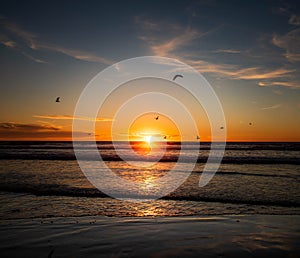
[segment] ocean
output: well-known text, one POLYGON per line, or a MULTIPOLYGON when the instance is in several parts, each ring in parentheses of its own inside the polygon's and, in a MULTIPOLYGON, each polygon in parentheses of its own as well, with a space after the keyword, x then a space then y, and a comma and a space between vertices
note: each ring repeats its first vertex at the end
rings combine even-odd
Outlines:
MULTIPOLYGON (((138 202, 114 199, 101 192, 90 183, 81 170, 74 154, 72 142, 34 141, 2 141, 0 146, 0 215, 2 219, 36 218, 94 216, 132 217, 224 215, 263 214, 294 215, 300 215, 300 143, 267 143, 231 142, 227 143, 224 157, 219 169, 210 182, 203 187, 199 187, 199 180, 206 162, 211 143, 201 142, 200 150, 196 149, 197 144, 190 142, 183 143, 171 142, 166 143, 165 153, 159 160, 150 166, 132 166, 118 156, 111 142, 97 142, 97 146, 104 162, 116 175, 130 181, 140 182, 161 177, 174 167, 178 159, 179 153, 184 143, 183 161, 188 163, 191 155, 197 152, 198 158, 193 171, 179 188, 165 196, 157 200, 138 202)), ((141 149, 138 143, 133 143, 133 147, 142 158, 139 160, 131 159, 144 165, 153 160, 146 153, 138 153, 141 149)), ((81 142, 82 149, 86 154, 86 158, 92 162, 97 162, 90 153, 91 147, 90 142, 81 142)), ((126 154, 128 146, 119 142, 117 147, 126 154)))

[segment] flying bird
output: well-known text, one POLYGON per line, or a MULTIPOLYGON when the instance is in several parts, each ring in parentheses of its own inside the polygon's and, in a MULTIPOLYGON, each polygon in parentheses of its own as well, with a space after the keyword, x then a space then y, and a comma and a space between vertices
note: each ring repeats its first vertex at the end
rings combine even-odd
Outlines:
POLYGON ((220 129, 224 129, 223 125, 222 127, 221 125, 220 129))
POLYGON ((250 121, 249 123, 250 127, 252 124, 250 121))
POLYGON ((168 137, 166 136, 162 137, 165 139, 168 137))
POLYGON ((173 77, 173 81, 175 81, 177 77, 179 77, 183 78, 183 75, 178 74, 173 77))
POLYGON ((153 119, 158 120, 159 118, 159 116, 157 116, 153 119))
POLYGON ((57 97, 56 100, 56 102, 60 102, 60 97, 57 97))

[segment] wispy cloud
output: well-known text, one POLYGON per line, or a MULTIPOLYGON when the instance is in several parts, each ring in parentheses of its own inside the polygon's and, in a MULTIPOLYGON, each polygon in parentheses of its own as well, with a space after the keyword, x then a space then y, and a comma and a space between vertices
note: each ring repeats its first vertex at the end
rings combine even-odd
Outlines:
POLYGON ((229 49, 220 49, 212 51, 214 53, 222 53, 237 54, 242 53, 242 52, 241 50, 229 49))
POLYGON ((258 85, 263 87, 268 86, 279 86, 286 87, 294 89, 299 89, 300 87, 300 82, 294 81, 268 81, 264 82, 259 82, 258 85))
POLYGON ((300 16, 293 14, 290 16, 289 23, 289 24, 299 26, 300 24, 300 16))
POLYGON ((0 27, 4 30, 0 34, 0 43, 7 47, 19 50, 23 55, 27 57, 31 60, 40 63, 46 63, 46 61, 36 58, 31 55, 27 53, 28 48, 32 51, 48 51, 60 53, 71 57, 75 59, 84 61, 101 63, 109 65, 113 64, 113 61, 86 51, 72 49, 64 47, 54 44, 47 43, 40 41, 36 35, 32 33, 25 30, 14 23, 10 22, 4 17, 0 17, 0 27))
POLYGON ((3 35, 0 34, 0 43, 9 48, 16 48, 17 46, 16 42, 13 41, 3 35))
POLYGON ((289 60, 289 61, 294 62, 300 61, 300 29, 298 28, 291 31, 284 35, 279 35, 275 34, 272 39, 272 43, 276 46, 285 50, 284 56, 289 60))
POLYGON ((278 7, 279 8, 274 8, 275 13, 277 13, 281 15, 287 16, 288 18, 288 22, 289 24, 299 26, 300 24, 300 16, 296 14, 289 9, 291 9, 289 4, 285 3, 284 4, 286 5, 282 6, 278 7))
POLYGON ((50 124, 51 123, 31 123, 9 122, 0 122, 0 140, 22 140, 27 139, 25 140, 44 139, 65 139, 69 140, 72 139, 72 134, 73 134, 84 139, 88 138, 92 136, 99 136, 92 133, 84 132, 73 132, 70 130, 64 130, 62 127, 50 124))
POLYGON ((21 53, 26 57, 33 61, 37 63, 48 63, 46 61, 36 58, 23 51, 21 53))
POLYGON ((160 21, 158 22, 148 18, 144 16, 135 16, 134 19, 135 24, 136 24, 143 29, 141 30, 147 31, 145 32, 152 31, 158 31, 163 32, 167 31, 171 33, 175 33, 182 32, 182 26, 177 24, 164 21, 160 21))
POLYGON ((274 105, 266 107, 261 108, 261 110, 266 110, 277 109, 281 107, 283 105, 281 104, 278 104, 274 105))
POLYGON ((164 42, 160 44, 154 45, 151 48, 154 54, 156 55, 163 56, 167 56, 175 50, 176 50, 181 47, 188 45, 192 40, 197 38, 200 34, 195 30, 189 29, 188 29, 182 33, 182 34, 164 42))
POLYGON ((240 68, 236 65, 220 64, 215 64, 200 60, 195 61, 190 59, 183 60, 191 65, 200 72, 205 73, 213 73, 222 76, 230 77, 232 79, 256 80, 261 79, 272 79, 285 77, 289 77, 291 73, 295 71, 294 69, 285 69, 281 68, 273 70, 266 70, 260 67, 240 68))
POLYGON ((295 71, 296 70, 284 69, 282 68, 270 71, 262 71, 264 70, 258 67, 253 67, 251 68, 247 68, 238 70, 238 71, 233 73, 233 76, 239 79, 248 79, 252 80, 257 79, 263 79, 278 78, 287 77, 288 75, 289 74, 295 71))
POLYGON ((65 115, 35 115, 32 117, 46 119, 63 120, 74 120, 72 119, 80 120, 91 121, 104 122, 113 121, 113 119, 109 118, 99 118, 93 119, 93 118, 77 116, 65 115))
POLYGON ((136 23, 142 30, 142 34, 139 38, 142 40, 146 41, 149 45, 153 54, 161 56, 172 56, 173 52, 177 52, 181 49, 190 46, 194 40, 198 40, 203 37, 213 33, 221 27, 221 26, 212 29, 207 31, 202 31, 195 29, 191 27, 185 27, 181 25, 164 21, 157 22, 145 17, 138 16, 134 18, 136 23))
POLYGON ((32 45, 36 39, 36 37, 34 34, 23 29, 16 24, 7 20, 5 17, 0 17, 0 26, 5 30, 1 33, 5 33, 6 37, 13 37, 11 38, 17 37, 21 40, 27 42, 28 45, 32 45))
MULTIPOLYGON (((157 34, 154 30, 159 28, 159 25, 155 23, 143 22, 139 19, 139 23, 143 25, 143 32, 144 36, 140 37, 149 44, 150 49, 154 55, 165 56, 180 60, 190 65, 200 72, 203 73, 209 73, 217 75, 219 77, 224 77, 235 80, 239 79, 246 80, 270 80, 287 78, 291 78, 292 74, 296 71, 295 69, 283 68, 269 69, 258 66, 241 68, 241 66, 236 64, 232 64, 216 63, 201 59, 196 59, 197 55, 191 51, 195 43, 199 42, 198 40, 207 35, 218 30, 218 28, 202 33, 194 29, 175 26, 173 30, 168 30, 169 34, 169 39, 163 39, 159 36, 155 37, 157 34), (148 35, 145 36, 146 33, 148 28, 148 35)), ((243 52, 240 50, 228 49, 217 49, 212 52, 221 53, 238 54, 243 52)), ((281 86, 290 87, 282 84, 281 86)), ((293 58, 295 58, 294 54, 293 58)))
POLYGON ((105 58, 96 55, 85 51, 69 49, 57 45, 51 44, 42 43, 35 41, 30 47, 34 50, 47 50, 49 51, 61 53, 71 57, 75 59, 80 60, 91 62, 101 63, 109 65, 113 64, 114 62, 105 58))
POLYGON ((49 124, 41 124, 27 123, 9 122, 4 122, 0 123, 0 129, 3 130, 25 131, 57 131, 61 129, 61 127, 60 126, 56 126, 49 124))

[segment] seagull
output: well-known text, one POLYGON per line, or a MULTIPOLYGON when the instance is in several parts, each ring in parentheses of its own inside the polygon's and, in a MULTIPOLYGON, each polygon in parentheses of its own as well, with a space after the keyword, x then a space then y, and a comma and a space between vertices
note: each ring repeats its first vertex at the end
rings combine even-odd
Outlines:
POLYGON ((157 116, 153 119, 158 120, 159 116, 157 116))
POLYGON ((175 81, 176 78, 179 77, 183 78, 183 75, 178 74, 173 77, 173 81, 175 81))
POLYGON ((60 97, 57 97, 56 100, 56 102, 60 102, 60 97))

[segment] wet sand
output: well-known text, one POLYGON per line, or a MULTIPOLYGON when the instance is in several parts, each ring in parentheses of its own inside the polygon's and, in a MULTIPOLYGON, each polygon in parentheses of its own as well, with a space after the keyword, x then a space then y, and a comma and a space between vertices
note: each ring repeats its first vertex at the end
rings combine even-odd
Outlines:
POLYGON ((228 216, 214 217, 210 216, 196 217, 172 217, 138 218, 92 217, 79 217, 34 219, 0 220, 0 249, 1 257, 97 257, 299 257, 300 251, 300 216, 294 215, 251 215, 247 216, 228 216))

